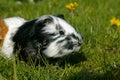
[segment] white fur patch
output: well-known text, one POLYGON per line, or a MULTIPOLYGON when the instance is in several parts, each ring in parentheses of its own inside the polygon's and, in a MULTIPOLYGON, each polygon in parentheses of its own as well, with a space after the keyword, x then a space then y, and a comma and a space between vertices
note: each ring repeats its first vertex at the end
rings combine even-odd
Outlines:
POLYGON ((60 45, 56 44, 59 39, 53 42, 48 46, 47 45, 47 49, 44 51, 42 52, 48 57, 52 57, 58 54, 61 46, 63 44, 60 45))
MULTIPOLYGON (((69 54, 74 51, 77 51, 81 48, 78 46, 79 40, 77 40, 79 39, 82 40, 81 36, 79 35, 73 27, 64 20, 58 17, 52 16, 51 17, 53 18, 53 22, 51 22, 51 23, 46 25, 42 30, 44 31, 44 33, 52 34, 53 33, 57 35, 51 37, 53 38, 57 38, 59 35, 60 37, 59 30, 57 30, 56 26, 58 26, 58 28, 62 29, 63 32, 64 30, 64 35, 55 40, 55 41, 50 43, 49 46, 48 45, 45 51, 44 49, 43 53, 48 57, 54 57, 52 58, 62 57, 69 54), (73 41, 73 49, 72 50, 64 48, 63 46, 68 43, 65 41, 62 42, 58 44, 57 42, 62 41, 60 40, 65 40, 66 37, 72 34, 73 34, 77 37, 78 37, 78 39, 77 39, 76 39, 71 37, 70 40, 72 43, 73 41)), ((38 21, 42 20, 43 18, 43 21, 46 17, 46 16, 43 17, 38 20, 38 21)))
POLYGON ((10 17, 12 18, 8 18, 4 19, 5 24, 8 26, 8 31, 5 37, 2 48, 2 52, 5 57, 10 58, 12 56, 14 45, 14 41, 13 43, 12 38, 15 34, 18 29, 22 24, 26 22, 23 18, 17 17, 10 17))
MULTIPOLYGON (((77 36, 77 34, 74 28, 70 25, 64 20, 60 18, 53 16, 49 15, 54 19, 54 22, 49 24, 41 30, 44 30, 44 32, 52 33, 57 31, 56 30, 55 26, 58 24, 60 24, 61 27, 65 30, 65 34, 68 35, 72 33, 75 33, 77 36)), ((48 15, 43 17, 38 20, 39 21, 46 18, 47 17, 48 17, 48 15)))

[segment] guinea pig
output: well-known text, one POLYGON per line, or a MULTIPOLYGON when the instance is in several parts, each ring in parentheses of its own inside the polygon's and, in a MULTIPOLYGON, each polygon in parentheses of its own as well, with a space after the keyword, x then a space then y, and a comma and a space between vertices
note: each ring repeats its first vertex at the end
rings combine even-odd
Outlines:
POLYGON ((61 58, 67 55, 68 55, 73 52, 78 51, 81 47, 81 45, 83 41, 81 34, 77 32, 73 26, 72 26, 62 18, 64 17, 62 16, 44 15, 40 17, 29 21, 23 21, 22 25, 20 25, 14 33, 12 37, 11 36, 11 40, 13 43, 13 53, 16 53, 18 50, 20 55, 23 59, 27 59, 28 55, 31 58, 35 58, 40 55, 45 56, 47 58, 61 58))

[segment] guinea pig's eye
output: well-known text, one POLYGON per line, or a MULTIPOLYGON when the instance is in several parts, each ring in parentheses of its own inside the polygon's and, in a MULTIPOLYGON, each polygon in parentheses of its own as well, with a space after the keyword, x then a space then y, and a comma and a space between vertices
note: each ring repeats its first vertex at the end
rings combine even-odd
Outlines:
POLYGON ((59 31, 60 36, 61 35, 64 35, 65 34, 64 31, 59 31))
POLYGON ((54 36, 58 34, 56 33, 52 33, 48 35, 54 36))

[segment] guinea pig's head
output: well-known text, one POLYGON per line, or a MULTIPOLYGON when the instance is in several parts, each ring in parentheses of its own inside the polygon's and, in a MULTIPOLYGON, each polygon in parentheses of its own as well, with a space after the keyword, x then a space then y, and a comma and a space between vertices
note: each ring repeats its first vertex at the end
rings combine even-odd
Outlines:
POLYGON ((68 23, 63 19, 58 16, 46 15, 44 16, 43 16, 37 19, 34 26, 35 26, 33 30, 34 33, 33 36, 36 37, 37 40, 41 43, 42 43, 43 47, 42 46, 41 52, 42 54, 49 58, 57 58, 62 57, 71 53, 75 51, 78 51, 80 48, 83 41, 81 36, 80 33, 79 33, 68 23))

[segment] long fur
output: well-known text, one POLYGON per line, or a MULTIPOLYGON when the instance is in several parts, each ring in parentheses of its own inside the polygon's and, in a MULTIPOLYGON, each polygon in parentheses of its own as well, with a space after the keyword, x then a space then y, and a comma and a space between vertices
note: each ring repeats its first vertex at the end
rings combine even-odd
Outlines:
POLYGON ((62 18, 65 18, 61 15, 57 16, 47 15, 43 15, 45 16, 42 16, 33 20, 24 22, 21 26, 18 27, 16 32, 14 36, 13 35, 12 40, 14 44, 14 50, 13 52, 15 53, 19 51, 19 57, 20 57, 26 61, 28 57, 34 59, 36 59, 36 57, 41 55, 46 57, 49 58, 58 58, 66 56, 64 55, 69 55, 71 53, 80 49, 82 42, 82 38, 80 34, 68 23, 62 18))

